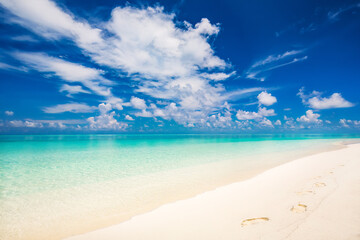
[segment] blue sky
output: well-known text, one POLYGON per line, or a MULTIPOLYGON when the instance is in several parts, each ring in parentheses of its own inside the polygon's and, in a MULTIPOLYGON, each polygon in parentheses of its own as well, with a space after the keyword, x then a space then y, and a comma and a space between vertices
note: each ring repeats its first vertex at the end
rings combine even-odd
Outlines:
POLYGON ((271 1, 132 1, 0 0, 0 133, 158 132, 254 132, 258 133, 317 132, 360 132, 359 94, 360 64, 360 1, 317 1, 305 0, 287 1, 283 0, 271 1))

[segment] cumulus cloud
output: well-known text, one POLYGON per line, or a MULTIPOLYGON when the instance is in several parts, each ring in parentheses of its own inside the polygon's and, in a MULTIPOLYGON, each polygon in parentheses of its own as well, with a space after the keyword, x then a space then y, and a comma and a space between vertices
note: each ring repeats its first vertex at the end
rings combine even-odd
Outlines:
MULTIPOLYGON (((119 8, 113 10, 111 19, 108 24, 108 30, 114 33, 119 38, 114 38, 111 43, 95 53, 89 53, 98 63, 117 68, 132 74, 137 74, 143 79, 139 83, 137 91, 158 99, 170 100, 187 113, 191 114, 195 111, 210 111, 225 102, 221 94, 226 91, 222 85, 212 85, 209 81, 223 79, 230 76, 223 72, 216 72, 208 74, 201 71, 209 69, 221 69, 226 67, 226 63, 215 55, 207 40, 209 36, 218 34, 219 27, 210 23, 208 19, 203 19, 194 26, 184 22, 183 28, 175 23, 173 14, 164 13, 163 8, 152 8, 140 9, 128 7, 119 8)), ((142 112, 143 116, 150 115, 146 112, 142 112)))
POLYGON ((132 116, 127 115, 126 114, 125 119, 130 121, 134 121, 134 118, 130 117, 132 116))
POLYGON ((274 124, 274 125, 281 126, 282 124, 280 120, 276 120, 274 124))
POLYGON ((285 115, 284 118, 285 122, 285 126, 286 128, 295 129, 296 127, 296 123, 294 119, 295 118, 289 117, 285 115))
POLYGON ((24 125, 23 121, 19 120, 13 120, 9 122, 11 126, 16 127, 23 127, 24 125))
POLYGON ((107 103, 100 103, 98 107, 100 114, 100 115, 94 117, 90 117, 86 120, 89 124, 89 128, 92 130, 125 130, 128 126, 128 124, 121 122, 114 118, 116 114, 114 110, 113 112, 111 104, 107 103))
POLYGON ((79 113, 87 113, 94 112, 96 108, 97 107, 90 106, 84 103, 68 103, 64 104, 59 104, 54 106, 42 108, 45 113, 62 113, 66 112, 79 113))
POLYGON ((265 127, 269 127, 273 128, 274 127, 272 123, 269 119, 265 118, 263 118, 259 123, 259 125, 265 127))
POLYGON ((108 31, 112 32, 116 37, 110 39, 103 45, 99 45, 99 49, 95 52, 91 49, 87 49, 96 62, 117 68, 120 68, 129 73, 138 73, 150 79, 154 78, 163 80, 169 77, 177 77, 189 75, 193 75, 198 68, 204 68, 225 67, 225 62, 216 56, 207 41, 207 36, 216 35, 219 31, 218 26, 211 24, 208 19, 203 19, 193 27, 189 23, 185 23, 185 28, 181 28, 176 25, 174 21, 174 14, 170 14, 164 13, 163 8, 159 7, 141 9, 129 7, 117 7, 112 12, 112 17, 106 26, 108 31))
POLYGON ((295 119, 299 122, 312 124, 315 123, 313 124, 318 124, 322 123, 322 120, 319 119, 320 115, 320 114, 315 113, 311 110, 307 110, 305 115, 301 116, 302 117, 295 119))
POLYGON ((355 106, 356 105, 346 100, 342 97, 340 93, 334 93, 329 97, 321 97, 322 93, 317 91, 314 91, 309 94, 305 94, 305 89, 301 88, 298 93, 297 95, 301 98, 303 103, 314 109, 318 109, 320 110, 324 109, 341 108, 347 108, 355 106))
POLYGON ((132 96, 134 97, 131 97, 130 102, 131 106, 137 109, 145 110, 147 107, 145 102, 146 101, 140 98, 136 97, 132 96))
POLYGON ((323 97, 324 98, 318 97, 314 97, 309 99, 308 102, 310 106, 311 107, 315 109, 321 109, 340 108, 347 108, 352 107, 355 105, 354 104, 346 100, 342 97, 340 93, 333 93, 329 98, 323 97))
POLYGON ((258 112, 253 112, 241 110, 238 110, 236 116, 238 120, 247 120, 258 119, 269 116, 274 116, 276 115, 274 110, 272 109, 267 109, 264 107, 260 107, 258 110, 258 112))
POLYGON ((5 111, 5 114, 8 116, 13 116, 14 114, 14 112, 9 110, 5 111))
POLYGON ((342 127, 350 128, 351 126, 356 127, 360 127, 360 120, 354 120, 340 119, 339 122, 342 127))
MULTIPOLYGON (((98 106, 99 115, 87 119, 91 129, 125 129, 127 125, 118 121, 114 110, 122 110, 124 105, 136 109, 134 116, 160 118, 174 121, 185 126, 232 127, 232 111, 226 101, 233 101, 263 91, 258 96, 259 104, 269 107, 278 100, 262 88, 256 88, 227 91, 221 81, 228 79, 237 73, 229 71, 230 65, 216 55, 209 41, 210 37, 214 37, 220 32, 220 27, 205 18, 193 25, 176 19, 175 13, 166 13, 162 7, 137 8, 128 6, 114 8, 108 21, 97 23, 95 27, 49 0, 38 0, 36 9, 30 3, 19 0, 0 0, 1 4, 13 14, 11 21, 27 28, 43 37, 54 41, 61 38, 71 40, 92 62, 100 67, 113 70, 133 80, 134 94, 140 93, 142 98, 134 96, 126 103, 113 95, 111 87, 116 83, 105 78, 103 70, 38 53, 13 53, 17 58, 38 71, 58 77, 70 84, 62 84, 60 91, 71 97, 79 93, 93 93, 105 97, 105 101, 98 106), (151 96, 150 100, 145 102, 143 95, 151 96)), ((248 78, 263 78, 265 72, 307 59, 302 50, 292 50, 281 54, 271 55, 254 63, 246 74, 248 78)), ((266 117, 275 115, 275 110, 259 107, 257 112, 237 111, 236 118, 243 121, 255 119, 263 126, 270 126, 271 122, 266 117)), ((48 113, 75 112, 92 112, 97 109, 82 103, 65 103, 43 109, 48 113)), ((125 119, 131 121, 132 117, 126 114, 125 119)))
POLYGON ((87 121, 80 119, 52 120, 41 120, 27 119, 25 120, 15 120, 8 122, 8 126, 12 127, 21 128, 44 128, 61 129, 59 130, 65 129, 69 129, 70 128, 75 130, 80 129, 82 129, 80 125, 84 125, 87 121))
POLYGON ((150 118, 154 116, 152 113, 144 109, 140 112, 138 112, 134 114, 135 116, 140 117, 145 117, 150 118))
POLYGON ((113 96, 111 97, 110 97, 106 99, 106 103, 112 104, 111 105, 112 109, 121 110, 123 110, 123 100, 120 98, 118 98, 113 96))
POLYGON ((43 124, 39 122, 26 120, 25 121, 19 120, 14 120, 9 122, 12 127, 20 127, 37 128, 42 128, 43 126, 43 124))
POLYGON ((277 102, 277 101, 276 97, 272 96, 271 93, 266 93, 268 92, 265 91, 261 92, 257 97, 260 105, 261 104, 267 106, 273 105, 273 104, 277 102))
POLYGON ((231 112, 227 110, 222 114, 220 113, 212 115, 205 121, 203 123, 207 122, 206 123, 208 127, 219 128, 229 128, 233 125, 232 116, 231 112))
MULTIPOLYGON (((119 71, 133 79, 136 87, 135 91, 159 99, 173 103, 178 107, 177 114, 185 113, 183 117, 192 121, 196 119, 200 120, 220 110, 219 109, 230 96, 225 94, 226 90, 223 85, 217 82, 227 79, 236 72, 227 72, 228 64, 217 56, 208 41, 209 37, 218 35, 220 29, 218 24, 212 24, 208 19, 204 18, 194 25, 176 20, 174 13, 166 13, 162 7, 137 8, 128 6, 114 8, 108 21, 97 24, 98 27, 93 27, 84 20, 77 18, 51 1, 45 0, 38 0, 36 9, 29 3, 18 0, 7 1, 3 0, 1 4, 13 14, 12 21, 30 29, 43 37, 54 40, 61 38, 71 39, 91 60, 99 65, 119 71), (200 118, 198 111, 202 112, 200 118)), ((27 61, 27 64, 42 72, 49 72, 69 82, 81 82, 84 86, 97 94, 105 96, 111 96, 111 92, 107 86, 111 84, 103 78, 100 70, 77 65, 47 56, 32 53, 27 55, 18 55, 20 60, 27 61), (86 80, 82 78, 86 75, 86 80)), ((175 120, 187 124, 184 120, 179 121, 180 117, 176 116, 175 120)), ((72 88, 73 91, 80 90, 72 88)))

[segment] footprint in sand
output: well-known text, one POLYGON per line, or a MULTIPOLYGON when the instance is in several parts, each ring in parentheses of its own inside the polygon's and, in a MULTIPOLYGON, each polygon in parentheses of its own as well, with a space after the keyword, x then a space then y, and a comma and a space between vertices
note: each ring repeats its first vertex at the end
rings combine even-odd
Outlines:
POLYGON ((246 226, 255 224, 269 221, 270 219, 266 217, 260 217, 258 218, 254 218, 246 219, 242 221, 241 226, 246 226))
POLYGON ((326 184, 322 182, 318 182, 313 185, 316 187, 325 187, 326 185, 326 184))
POLYGON ((301 196, 304 195, 311 195, 315 194, 315 192, 310 190, 304 190, 306 191, 302 191, 296 192, 296 194, 301 196))
POLYGON ((299 203, 300 204, 298 204, 294 206, 290 209, 292 212, 299 213, 303 213, 307 211, 307 205, 299 203))

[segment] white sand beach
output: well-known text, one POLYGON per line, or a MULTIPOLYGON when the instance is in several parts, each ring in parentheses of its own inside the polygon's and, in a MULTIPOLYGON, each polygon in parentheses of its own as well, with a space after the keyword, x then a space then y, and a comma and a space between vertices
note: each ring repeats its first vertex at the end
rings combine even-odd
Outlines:
POLYGON ((248 180, 228 185, 192 198, 164 205, 150 212, 136 216, 125 222, 106 228, 80 235, 67 238, 67 240, 103 240, 124 239, 129 240, 138 239, 170 240, 181 239, 277 239, 308 239, 325 240, 360 239, 360 144, 352 144, 343 149, 321 153, 298 159, 266 171, 248 180))

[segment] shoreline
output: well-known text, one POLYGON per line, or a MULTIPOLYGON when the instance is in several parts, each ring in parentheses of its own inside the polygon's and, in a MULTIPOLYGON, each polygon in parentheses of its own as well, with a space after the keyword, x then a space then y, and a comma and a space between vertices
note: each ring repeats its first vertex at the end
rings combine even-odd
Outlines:
MULTIPOLYGON (((300 221, 302 226, 306 226, 308 221, 314 221, 314 225, 321 225, 321 221, 315 217, 315 212, 319 212, 321 203, 345 189, 346 185, 336 185, 336 182, 355 180, 344 176, 344 169, 352 173, 360 169, 360 165, 353 159, 360 154, 360 144, 354 143, 348 145, 344 143, 342 149, 318 153, 288 162, 267 170, 249 179, 223 186, 188 199, 165 204, 149 212, 137 215, 126 221, 113 226, 68 238, 68 240, 97 239, 216 239, 235 239, 242 236, 254 239, 260 236, 255 233, 260 232, 262 236, 271 236, 263 239, 282 239, 289 234, 293 236, 286 239, 296 239, 294 232, 303 236, 311 233, 306 230, 301 231, 295 229, 302 229, 296 223, 300 221), (281 211, 271 211, 279 202, 283 202, 281 211), (228 199, 235 198, 243 205, 241 206, 228 199), (355 168, 340 167, 348 162, 355 168), (290 227, 284 228, 290 222, 294 222, 290 227), (279 232, 273 231, 280 228, 284 230, 279 232), (222 219, 219 223, 213 219, 222 219), (271 187, 277 193, 270 191, 271 187), (268 201, 258 201, 262 198, 268 201), (327 174, 322 173, 327 170, 327 174), (253 210, 254 214, 249 213, 253 210), (279 179, 281 175, 283 180, 279 179), (267 190, 264 186, 268 186, 267 190)), ((360 205, 350 201, 349 206, 355 205, 355 219, 344 225, 352 227, 348 234, 354 234, 354 226, 360 226, 360 219, 356 218, 360 213, 360 205)), ((337 196, 333 204, 338 205, 347 200, 337 196)), ((326 239, 349 239, 347 238, 330 238, 337 235, 333 233, 326 239)), ((360 192, 354 195, 355 200, 360 200, 360 192)), ((336 218, 331 220, 335 222, 334 227, 340 225, 336 218)), ((325 213, 330 216, 333 211, 328 211, 325 206, 325 213)), ((345 218, 349 218, 349 213, 345 213, 345 218)), ((359 230, 353 237, 360 233, 360 228, 359 230)))
POLYGON ((21 217, 4 223, 0 232, 5 233, 5 239, 11 240, 50 239, 56 240, 87 233, 127 222, 137 217, 154 211, 167 205, 194 198, 200 195, 215 191, 230 185, 243 182, 258 176, 272 169, 308 156, 334 151, 348 147, 345 145, 360 141, 356 139, 339 139, 336 141, 328 143, 321 141, 310 147, 301 148, 302 144, 299 145, 299 150, 293 150, 274 152, 270 154, 259 154, 252 156, 247 156, 243 159, 244 163, 238 163, 239 159, 231 159, 192 166, 187 168, 174 169, 169 171, 128 178, 54 191, 34 194, 22 199, 11 199, 4 205, 3 220, 15 213, 21 217), (8 227, 16 226, 20 230, 11 235, 8 227), (126 186, 129 191, 123 196, 122 186, 126 186), (13 211, 8 211, 7 206, 19 206, 13 211), (140 196, 137 186, 142 185, 140 196), (69 208, 76 210, 68 213, 69 208), (37 221, 28 221, 32 219, 37 221))

